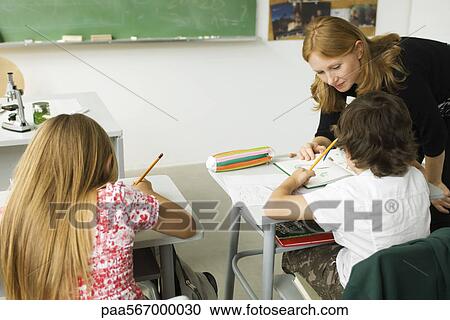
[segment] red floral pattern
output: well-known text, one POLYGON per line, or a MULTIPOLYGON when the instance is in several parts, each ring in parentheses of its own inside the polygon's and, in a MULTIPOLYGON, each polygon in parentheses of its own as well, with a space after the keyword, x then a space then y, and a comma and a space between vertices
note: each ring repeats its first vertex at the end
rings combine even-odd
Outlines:
POLYGON ((113 184, 108 184, 97 193, 97 224, 94 232, 95 236, 93 248, 93 254, 90 261, 91 267, 90 277, 91 285, 88 293, 88 287, 80 278, 79 283, 79 299, 139 299, 143 298, 142 292, 135 282, 133 274, 133 260, 132 251, 136 231, 148 229, 154 226, 157 221, 159 206, 158 202, 153 196, 147 195, 139 191, 126 186, 121 181, 113 184))

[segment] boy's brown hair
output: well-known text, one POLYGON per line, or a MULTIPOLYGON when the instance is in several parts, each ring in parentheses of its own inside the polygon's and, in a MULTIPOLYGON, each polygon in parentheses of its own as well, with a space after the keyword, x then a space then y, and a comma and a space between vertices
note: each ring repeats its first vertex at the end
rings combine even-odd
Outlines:
POLYGON ((401 98, 381 91, 375 91, 359 97, 352 101, 343 111, 337 124, 332 130, 338 139, 337 146, 343 148, 349 155, 357 168, 362 169, 370 168, 374 175, 379 177, 388 176, 400 176, 406 173, 409 167, 416 158, 417 149, 412 128, 412 123, 408 109, 401 98))

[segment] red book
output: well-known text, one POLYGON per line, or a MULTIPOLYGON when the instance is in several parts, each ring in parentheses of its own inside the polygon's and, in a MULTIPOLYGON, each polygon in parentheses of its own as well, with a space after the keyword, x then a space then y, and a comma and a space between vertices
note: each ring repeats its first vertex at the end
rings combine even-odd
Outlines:
POLYGON ((323 232, 325 233, 321 233, 308 236, 297 237, 280 239, 281 238, 276 237, 277 242, 283 247, 302 246, 316 244, 335 243, 334 238, 332 232, 323 232))
POLYGON ((325 232, 322 228, 313 221, 293 221, 289 222, 278 223, 276 226, 276 240, 278 244, 284 247, 301 246, 316 244, 334 243, 334 238, 332 232, 325 232))

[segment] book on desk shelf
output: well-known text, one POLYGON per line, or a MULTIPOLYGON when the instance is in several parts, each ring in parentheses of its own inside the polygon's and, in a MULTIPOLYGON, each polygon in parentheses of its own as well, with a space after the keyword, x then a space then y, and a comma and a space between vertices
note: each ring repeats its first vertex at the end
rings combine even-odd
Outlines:
POLYGON ((315 221, 311 220, 304 221, 300 220, 298 221, 292 221, 277 223, 275 226, 275 232, 276 240, 278 244, 284 247, 300 246, 316 244, 320 244, 333 243, 334 239, 332 232, 327 232, 322 229, 315 221))
MULTIPOLYGON (((327 159, 326 161, 320 161, 314 170, 316 174, 315 176, 310 178, 308 182, 303 186, 308 189, 324 186, 328 184, 350 176, 354 175, 354 173, 344 168, 341 164, 331 160, 327 159)), ((309 169, 312 164, 313 164, 314 160, 309 161, 297 159, 290 159, 286 160, 274 162, 275 166, 288 175, 292 175, 293 172, 300 168, 309 169)))

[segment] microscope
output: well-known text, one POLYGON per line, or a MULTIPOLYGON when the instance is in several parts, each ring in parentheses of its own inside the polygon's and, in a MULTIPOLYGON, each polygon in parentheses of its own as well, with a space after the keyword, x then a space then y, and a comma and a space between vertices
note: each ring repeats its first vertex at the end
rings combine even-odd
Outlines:
POLYGON ((17 111, 14 113, 10 113, 8 116, 8 121, 2 122, 2 128, 12 131, 19 132, 26 132, 32 130, 35 126, 27 123, 26 119, 25 121, 24 107, 22 99, 22 90, 16 88, 13 79, 13 73, 8 71, 8 80, 6 92, 6 96, 7 104, 0 107, 3 109, 9 111, 17 111))

